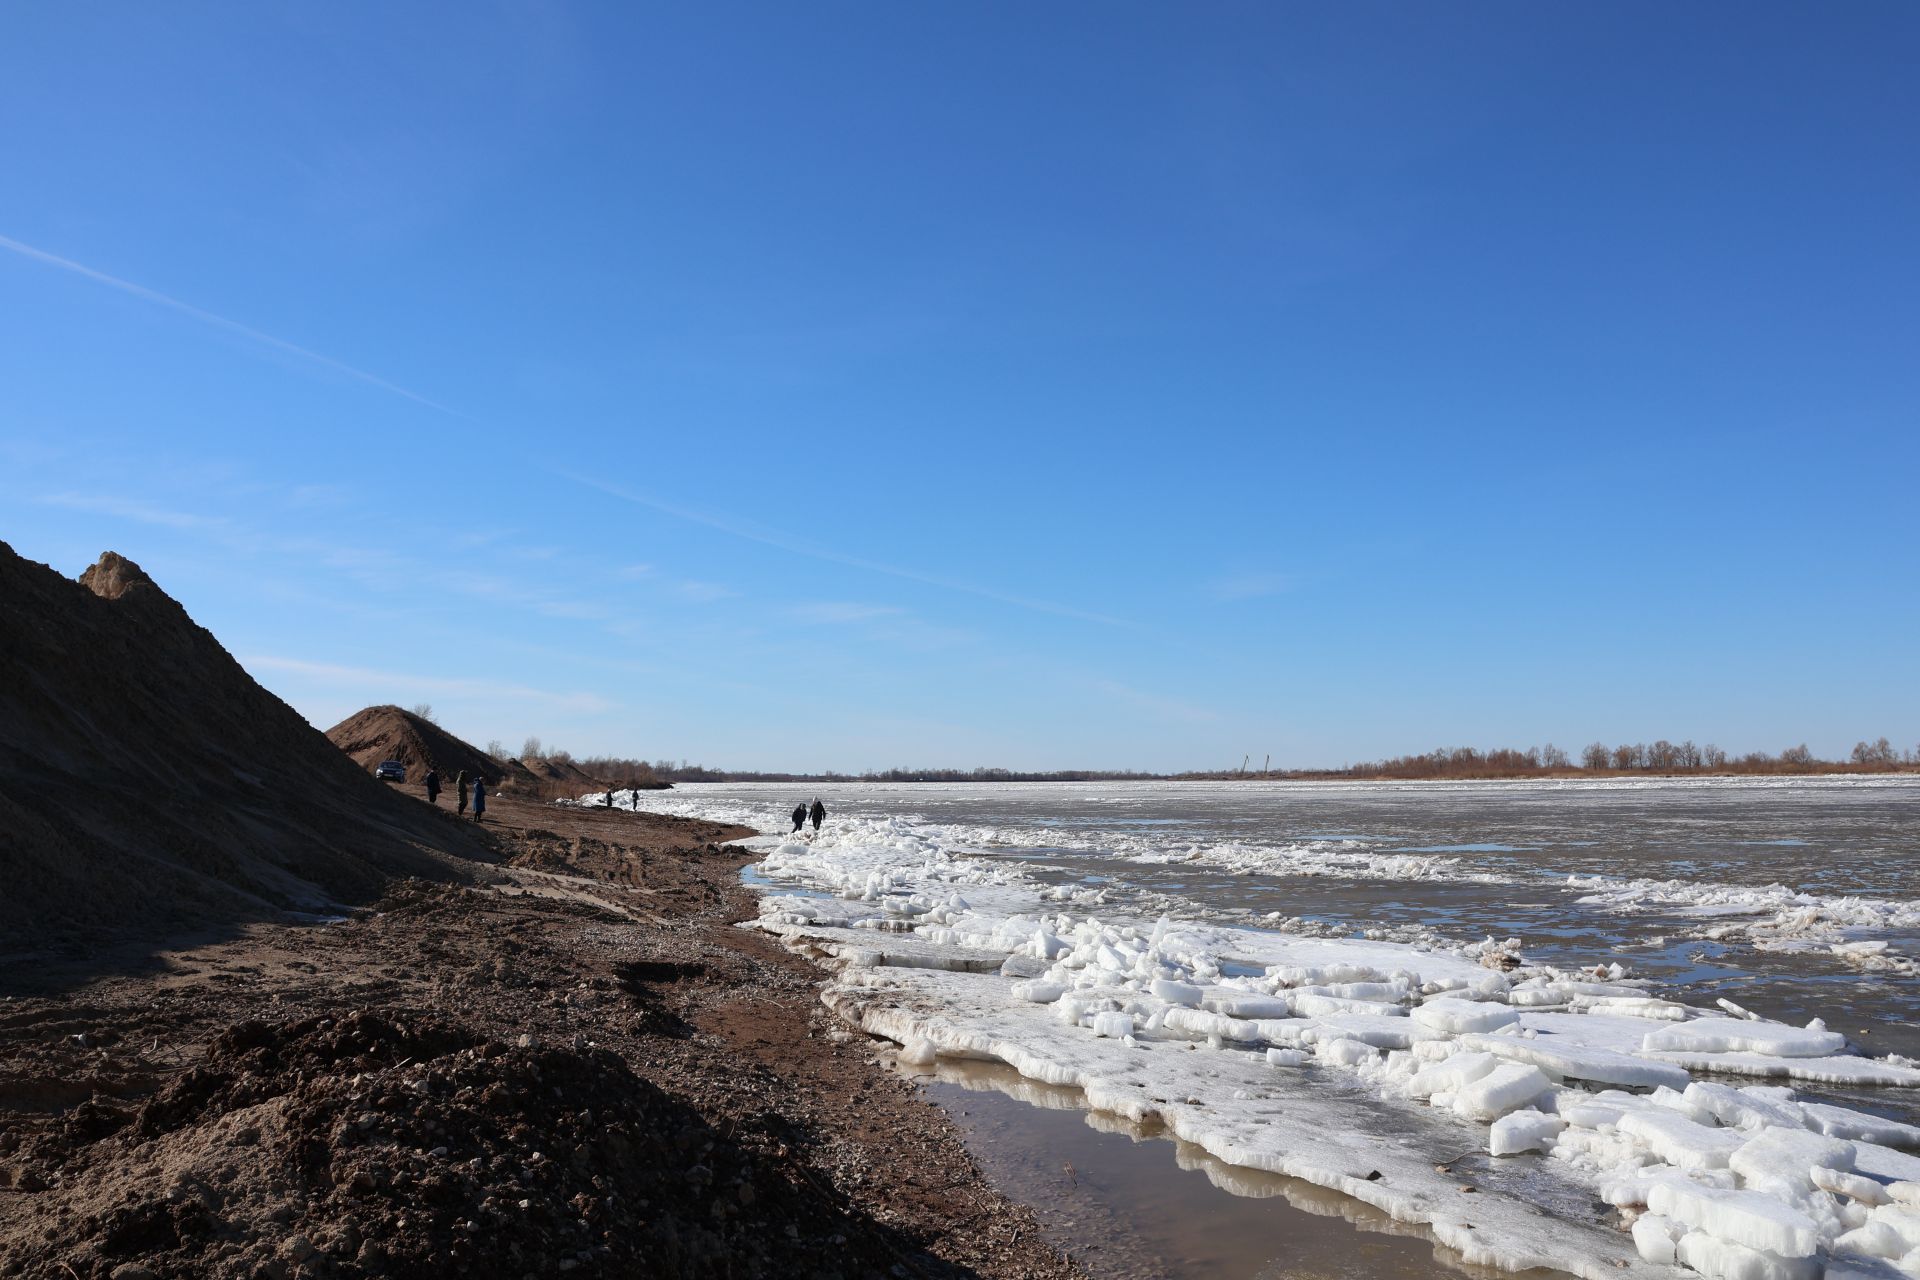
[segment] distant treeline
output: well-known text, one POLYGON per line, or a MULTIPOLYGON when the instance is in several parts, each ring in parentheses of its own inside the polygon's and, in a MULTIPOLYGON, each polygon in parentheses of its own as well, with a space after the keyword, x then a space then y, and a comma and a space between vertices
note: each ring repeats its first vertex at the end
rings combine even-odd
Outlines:
MULTIPOLYGON (((614 756, 576 757, 567 751, 543 748, 537 739, 530 739, 520 758, 570 765, 597 780, 625 787, 649 788, 676 782, 846 783, 851 782, 1063 782, 1244 779, 1481 779, 1567 776, 1676 775, 1749 775, 1878 772, 1920 769, 1920 746, 1902 752, 1883 737, 1873 742, 1859 742, 1846 760, 1821 760, 1803 743, 1778 753, 1752 752, 1734 758, 1714 744, 1698 746, 1691 741, 1607 745, 1596 741, 1582 750, 1577 761, 1554 744, 1523 749, 1458 747, 1333 768, 1236 769, 1165 774, 1127 770, 1018 771, 1001 768, 895 768, 874 771, 809 773, 732 770, 669 760, 648 761, 614 756)), ((503 756, 498 743, 489 743, 489 754, 503 756)))
POLYGON ((831 771, 815 774, 729 770, 664 760, 651 763, 653 775, 671 782, 1075 782, 1113 780, 1151 780, 1166 776, 1136 771, 1067 770, 1026 772, 995 768, 901 768, 853 773, 831 771))
POLYGON ((643 760, 613 757, 574 758, 571 763, 596 779, 625 788, 649 789, 662 787, 668 780, 661 777, 650 763, 643 760))
POLYGON ((1872 743, 1858 742, 1846 761, 1817 758, 1804 742, 1775 755, 1757 751, 1734 757, 1714 744, 1698 746, 1691 741, 1607 745, 1596 741, 1583 749, 1576 765, 1567 752, 1551 744, 1523 749, 1502 748, 1485 751, 1470 747, 1447 748, 1334 769, 1236 770, 1176 775, 1183 778, 1212 779, 1258 776, 1296 778, 1461 779, 1649 774, 1756 775, 1894 771, 1920 767, 1920 746, 1903 752, 1883 737, 1872 743))

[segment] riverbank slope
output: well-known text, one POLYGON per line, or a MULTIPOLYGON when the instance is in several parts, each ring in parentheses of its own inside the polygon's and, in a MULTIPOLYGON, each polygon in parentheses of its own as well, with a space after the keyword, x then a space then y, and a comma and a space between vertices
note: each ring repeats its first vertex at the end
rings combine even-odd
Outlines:
POLYGON ((723 844, 744 829, 617 810, 558 808, 501 798, 487 812, 503 861, 470 884, 401 881, 372 909, 326 926, 261 921, 103 965, 100 955, 0 964, 0 1273, 65 1280, 154 1275, 254 1276, 521 1275, 1076 1276, 1079 1270, 1044 1244, 1031 1217, 988 1187, 949 1122, 845 1033, 817 1000, 818 972, 765 936, 733 926, 758 911, 737 875, 747 856, 723 844))

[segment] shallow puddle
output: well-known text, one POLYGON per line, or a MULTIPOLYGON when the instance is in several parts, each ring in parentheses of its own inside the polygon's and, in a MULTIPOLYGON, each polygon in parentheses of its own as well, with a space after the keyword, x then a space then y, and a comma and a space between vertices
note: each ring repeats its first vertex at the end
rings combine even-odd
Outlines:
MULTIPOLYGON (((1186 1277, 1226 1280, 1353 1280, 1363 1278, 1510 1277, 1514 1274, 1469 1264, 1416 1226, 1395 1221, 1371 1206, 1300 1180, 1226 1165, 1200 1148, 1114 1116, 1086 1109, 1079 1090, 1033 1082, 1000 1065, 943 1061, 930 1068, 904 1068, 961 1129, 970 1150, 996 1188, 1034 1211, 1051 1241, 1101 1278, 1186 1277)), ((1520 1273, 1541 1279, 1558 1273, 1520 1273)))

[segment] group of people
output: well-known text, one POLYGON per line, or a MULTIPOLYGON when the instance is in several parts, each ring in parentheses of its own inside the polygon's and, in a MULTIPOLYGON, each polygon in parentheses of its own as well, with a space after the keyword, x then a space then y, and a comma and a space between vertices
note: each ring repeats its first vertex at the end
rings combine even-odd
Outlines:
POLYGON ((799 833, 810 818, 815 833, 817 834, 826 814, 826 808, 816 796, 810 808, 805 802, 798 803, 792 811, 793 833, 799 833))
MULTIPOLYGON (((460 770, 453 780, 458 814, 465 815, 470 803, 474 822, 483 822, 487 794, 485 779, 477 774, 470 776, 466 770, 460 770)), ((825 805, 816 797, 809 806, 806 802, 797 803, 792 812, 793 832, 798 833, 810 821, 816 836, 826 816, 825 805)), ((428 800, 437 806, 442 787, 438 770, 430 767, 423 779, 428 800)), ((611 788, 607 794, 607 807, 613 807, 614 794, 611 788)))
MULTIPOLYGON (((471 776, 464 770, 460 770, 454 778, 458 814, 466 814, 470 801, 474 822, 482 822, 486 805, 486 786, 484 778, 477 774, 471 776)), ((438 769, 430 768, 423 779, 429 801, 437 806, 441 785, 438 769)))

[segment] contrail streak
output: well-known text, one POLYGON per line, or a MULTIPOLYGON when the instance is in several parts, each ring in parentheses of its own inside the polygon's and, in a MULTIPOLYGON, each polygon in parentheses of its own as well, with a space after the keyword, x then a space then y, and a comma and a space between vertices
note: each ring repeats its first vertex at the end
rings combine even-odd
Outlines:
POLYGON ((136 297, 182 313, 193 319, 311 362, 444 413, 463 417, 459 412, 399 385, 330 357, 194 306, 169 296, 0 234, 0 247, 26 258, 61 269, 136 297))
POLYGON ((1029 610, 1108 626, 1125 627, 1131 625, 1117 618, 1046 601, 1007 594, 965 582, 932 575, 823 548, 773 530, 763 530, 648 498, 598 479, 558 469, 556 474, 614 497, 692 523, 703 525, 741 539, 775 547, 795 554, 989 599, 1029 610))

